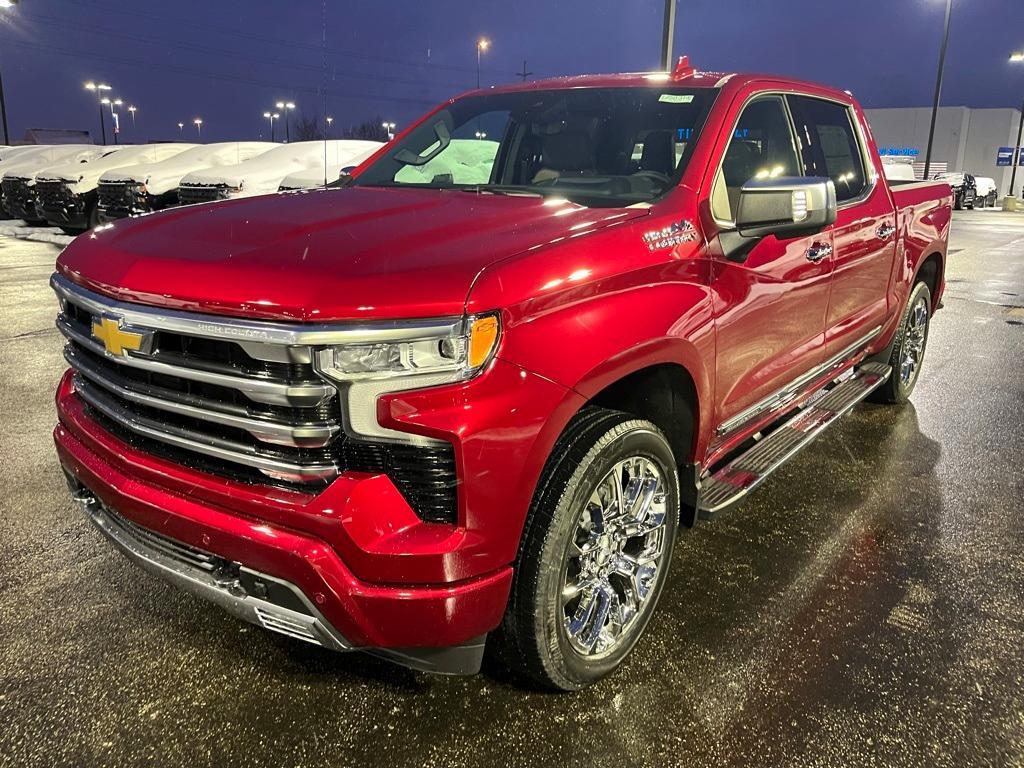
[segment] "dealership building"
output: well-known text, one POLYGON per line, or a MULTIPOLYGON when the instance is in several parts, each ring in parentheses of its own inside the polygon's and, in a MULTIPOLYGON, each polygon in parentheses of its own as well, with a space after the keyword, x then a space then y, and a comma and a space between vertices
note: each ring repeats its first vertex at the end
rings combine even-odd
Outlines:
MULTIPOLYGON (((932 174, 945 170, 966 172, 995 179, 1001 197, 1009 191, 1012 167, 1012 149, 1017 139, 1021 115, 1019 110, 1010 108, 976 109, 965 107, 942 107, 937 116, 932 158, 932 174)), ((919 108, 866 109, 866 113, 880 151, 883 155, 913 157, 917 177, 922 178, 931 116, 931 107, 919 108)), ((1017 194, 1024 181, 1024 167, 1017 174, 1017 194)))

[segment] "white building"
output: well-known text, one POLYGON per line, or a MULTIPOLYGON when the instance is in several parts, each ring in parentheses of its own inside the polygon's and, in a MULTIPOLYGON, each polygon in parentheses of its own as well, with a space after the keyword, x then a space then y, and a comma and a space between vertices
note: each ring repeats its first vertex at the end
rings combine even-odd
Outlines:
MULTIPOLYGON (((996 166, 999 149, 1013 147, 1016 142, 1021 114, 1016 108, 974 109, 966 107, 943 107, 938 111, 932 155, 932 175, 940 170, 961 171, 995 179, 1001 197, 1009 191, 1012 166, 996 166)), ((918 176, 923 173, 932 108, 909 108, 866 109, 866 114, 881 153, 914 157, 918 176)), ((1017 194, 1024 182, 1024 166, 1017 168, 1017 194)))

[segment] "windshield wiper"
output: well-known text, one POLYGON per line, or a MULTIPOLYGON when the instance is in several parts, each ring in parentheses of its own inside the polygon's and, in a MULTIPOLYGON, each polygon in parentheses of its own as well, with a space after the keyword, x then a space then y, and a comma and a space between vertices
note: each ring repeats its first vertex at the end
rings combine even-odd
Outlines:
POLYGON ((452 186, 452 189, 479 194, 489 194, 512 195, 539 197, 545 197, 542 192, 526 187, 514 185, 490 184, 479 184, 475 185, 452 186))

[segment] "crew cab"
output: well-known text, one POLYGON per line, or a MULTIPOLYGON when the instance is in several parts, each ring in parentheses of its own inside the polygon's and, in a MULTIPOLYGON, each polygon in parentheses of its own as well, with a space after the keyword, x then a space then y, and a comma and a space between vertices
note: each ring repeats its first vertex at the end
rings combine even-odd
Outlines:
POLYGON ((39 213, 52 225, 60 227, 66 234, 78 234, 99 224, 98 195, 97 189, 101 175, 110 170, 140 164, 155 163, 173 157, 195 146, 187 143, 166 143, 160 144, 122 146, 119 150, 82 164, 68 163, 51 167, 44 172, 37 174, 36 183, 39 213))
POLYGON ((178 189, 181 179, 191 172, 235 165, 252 159, 280 145, 270 142, 251 141, 247 142, 225 142, 196 146, 160 161, 108 170, 100 176, 97 190, 98 198, 98 218, 100 222, 107 222, 130 216, 152 212, 179 204, 178 189))
POLYGON ((663 589, 677 533, 701 520, 723 515, 830 425, 868 396, 882 403, 906 402, 920 376, 931 318, 942 299, 952 196, 946 183, 887 184, 861 106, 845 91, 783 77, 700 72, 683 59, 673 72, 571 77, 477 90, 443 103, 378 151, 336 188, 174 209, 106 226, 64 249, 53 277, 69 369, 58 386, 55 442, 72 493, 102 532, 137 564, 267 629, 328 648, 371 651, 424 671, 475 673, 486 651, 539 685, 574 691, 615 670, 640 638, 663 589), (498 145, 485 175, 459 179, 444 154, 483 133, 498 145))

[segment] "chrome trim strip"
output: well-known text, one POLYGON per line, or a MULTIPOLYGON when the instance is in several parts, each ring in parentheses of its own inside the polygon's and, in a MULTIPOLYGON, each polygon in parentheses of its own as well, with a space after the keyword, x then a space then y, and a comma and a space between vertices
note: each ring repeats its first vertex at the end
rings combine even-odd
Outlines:
POLYGON ((777 410, 800 395, 803 388, 831 368, 834 368, 855 354, 881 333, 883 326, 878 326, 869 333, 833 357, 802 375, 790 383, 721 424, 716 430, 716 435, 720 437, 733 433, 745 424, 754 420, 765 413, 777 410))
POLYGON ((119 520, 119 516, 107 510, 92 492, 82 488, 73 495, 98 530, 134 564, 179 588, 211 602, 240 619, 339 651, 351 650, 351 646, 310 601, 301 590, 291 583, 243 566, 239 569, 261 581, 275 583, 289 590, 308 611, 308 615, 255 597, 247 593, 237 585, 218 582, 214 575, 195 567, 190 567, 168 554, 169 550, 160 550, 136 534, 119 520), (261 611, 296 624, 313 635, 314 639, 274 628, 260 616, 261 611))
POLYGON ((133 413, 93 391, 91 386, 78 381, 76 385, 76 392, 85 402, 121 426, 133 432, 183 449, 257 469, 270 477, 296 481, 308 481, 332 478, 338 474, 338 469, 333 463, 301 464, 259 455, 254 448, 227 440, 194 433, 186 429, 164 425, 133 413))
POLYGON ((211 408, 203 408, 150 395, 130 389, 113 381, 70 347, 65 348, 65 359, 77 373, 96 385, 131 402, 176 414, 245 430, 257 439, 267 443, 297 447, 325 447, 340 429, 340 425, 327 423, 311 424, 291 424, 226 413, 211 408))
POLYGON ((266 404, 299 407, 310 407, 318 405, 337 391, 328 384, 283 384, 276 381, 229 375, 175 365, 133 355, 117 356, 108 355, 103 347, 71 326, 63 317, 59 316, 56 323, 57 327, 65 337, 85 347, 96 354, 118 364, 169 376, 222 386, 238 390, 251 400, 266 404))
POLYGON ((407 341, 461 333, 463 326, 463 317, 339 324, 291 324, 268 321, 254 321, 150 307, 113 300, 77 285, 55 272, 50 279, 51 287, 61 299, 77 304, 95 314, 110 313, 123 318, 127 324, 189 335, 244 343, 255 342, 263 344, 300 346, 369 343, 380 341, 407 341))

